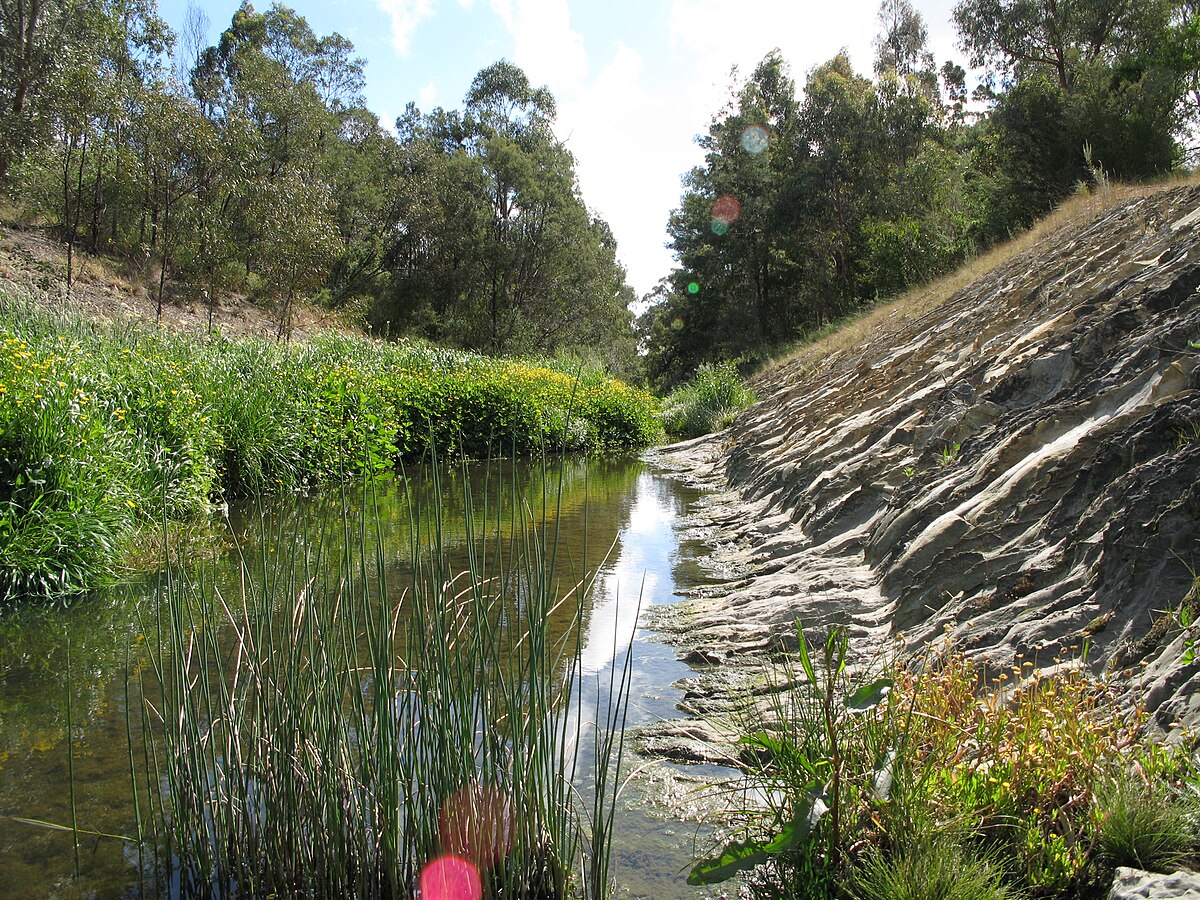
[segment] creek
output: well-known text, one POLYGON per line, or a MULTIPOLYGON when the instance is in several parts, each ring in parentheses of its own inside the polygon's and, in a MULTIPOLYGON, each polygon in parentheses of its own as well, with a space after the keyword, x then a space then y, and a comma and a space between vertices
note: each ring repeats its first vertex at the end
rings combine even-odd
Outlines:
MULTIPOLYGON (((131 844, 109 837, 83 835, 79 848, 80 879, 75 879, 75 852, 70 833, 17 821, 13 816, 66 826, 72 821, 68 773, 73 766, 76 814, 80 830, 116 835, 135 833, 130 801, 130 738, 141 733, 144 701, 128 684, 148 675, 161 576, 82 598, 65 608, 6 614, 0 625, 0 898, 138 896, 137 855, 131 844)), ((691 672, 673 650, 640 625, 639 608, 675 602, 678 590, 703 582, 701 546, 682 540, 680 520, 699 493, 633 459, 567 462, 558 496, 543 505, 562 569, 597 574, 581 614, 580 710, 595 709, 597 692, 633 653, 627 728, 675 716, 680 690, 671 685, 691 672)), ((397 583, 406 569, 411 506, 431 503, 418 473, 377 484, 367 492, 332 490, 228 511, 228 542, 234 548, 215 561, 196 563, 221 591, 235 592, 243 572, 270 572, 272 558, 340 537, 326 525, 332 510, 369 510, 397 583)), ((618 897, 695 900, 702 892, 684 886, 683 870, 706 845, 702 827, 673 818, 671 810, 703 804, 698 800, 657 795, 661 785, 678 781, 652 777, 662 765, 634 757, 627 747, 623 776, 645 766, 619 798, 614 826, 614 877, 618 897)), ((466 510, 502 485, 525 507, 538 504, 539 474, 525 464, 448 469, 438 492, 446 544, 465 543, 466 510)), ((723 770, 710 767, 691 770, 687 778, 719 780, 723 770)), ((588 771, 587 740, 583 740, 580 771, 588 771)), ((563 611, 564 624, 576 613, 563 611)), ((336 559, 337 546, 324 551, 336 559)))

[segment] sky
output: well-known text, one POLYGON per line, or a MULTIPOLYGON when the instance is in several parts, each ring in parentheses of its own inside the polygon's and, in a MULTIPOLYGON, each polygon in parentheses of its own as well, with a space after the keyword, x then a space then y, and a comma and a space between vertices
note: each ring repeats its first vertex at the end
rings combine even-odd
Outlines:
MULTIPOLYGON (((535 86, 547 85, 557 100, 556 134, 574 154, 583 201, 612 227, 630 283, 641 297, 672 269, 673 257, 666 245, 666 220, 681 198, 681 176, 704 159, 696 141, 732 94, 734 65, 745 77, 771 49, 780 49, 800 89, 807 73, 845 48, 858 72, 870 75, 879 0, 294 0, 290 4, 320 36, 337 31, 354 43, 357 54, 367 60, 365 97, 369 108, 389 127, 411 100, 425 113, 437 106, 458 110, 475 74, 500 58, 520 65, 535 86)), ((950 18, 954 0, 913 0, 926 21, 937 65, 950 58, 965 65, 950 18)), ((190 0, 208 21, 208 43, 215 42, 239 5, 238 0, 190 0)), ((159 0, 161 15, 181 35, 188 17, 188 0, 159 0)))

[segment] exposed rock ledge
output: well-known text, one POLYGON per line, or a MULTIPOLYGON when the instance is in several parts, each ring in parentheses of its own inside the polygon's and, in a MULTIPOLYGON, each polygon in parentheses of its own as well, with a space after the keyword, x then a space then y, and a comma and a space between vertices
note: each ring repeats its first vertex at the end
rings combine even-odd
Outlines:
POLYGON ((1130 868, 1119 868, 1108 900, 1140 900, 1140 898, 1156 898, 1156 900, 1200 900, 1200 877, 1193 873, 1179 872, 1168 875, 1158 875, 1130 868))
POLYGON ((1006 663, 1019 654, 1049 663, 1089 637, 1093 664, 1129 670, 1130 696, 1145 704, 1160 727, 1200 722, 1199 666, 1181 664, 1187 633, 1162 615, 1187 597, 1200 564, 1200 351, 1189 344, 1200 340, 1200 187, 1167 189, 1113 208, 1090 222, 1052 234, 918 319, 886 324, 855 350, 781 366, 759 379, 759 401, 726 432, 654 453, 653 460, 715 490, 692 516, 692 534, 712 543, 719 581, 657 615, 655 623, 699 669, 685 684, 683 710, 694 721, 665 724, 644 737, 643 745, 668 755, 678 742, 685 757, 719 759, 731 752, 694 719, 721 724, 740 701, 768 691, 760 675, 774 649, 795 647, 795 620, 819 632, 832 623, 848 624, 860 653, 895 639, 914 650, 947 631, 968 652, 1006 663))

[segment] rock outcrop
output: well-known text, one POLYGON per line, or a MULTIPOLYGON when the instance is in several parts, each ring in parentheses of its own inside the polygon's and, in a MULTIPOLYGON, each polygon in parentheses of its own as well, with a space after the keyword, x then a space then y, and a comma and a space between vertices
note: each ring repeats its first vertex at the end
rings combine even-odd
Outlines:
POLYGON ((1005 664, 1018 656, 1051 662, 1089 642, 1091 664, 1129 670, 1129 685, 1159 726, 1200 721, 1199 664, 1185 664, 1185 645, 1200 635, 1182 627, 1176 611, 1186 602, 1200 607, 1200 347, 1200 186, 1183 186, 1150 193, 1040 240, 919 318, 884 325, 851 350, 782 365, 759 379, 759 400, 729 431, 667 450, 658 458, 720 490, 696 516, 694 533, 717 546, 714 562, 724 577, 658 621, 691 658, 710 662, 690 685, 685 710, 702 717, 719 713, 731 668, 750 672, 772 648, 795 646, 795 621, 818 631, 833 623, 848 624, 861 650, 898 637, 912 650, 947 631, 960 647, 1005 664))
POLYGON ((1114 884, 1108 896, 1108 900, 1143 900, 1150 897, 1156 900, 1200 900, 1200 876, 1189 872, 1179 872, 1167 875, 1158 875, 1131 868, 1118 868, 1114 884))

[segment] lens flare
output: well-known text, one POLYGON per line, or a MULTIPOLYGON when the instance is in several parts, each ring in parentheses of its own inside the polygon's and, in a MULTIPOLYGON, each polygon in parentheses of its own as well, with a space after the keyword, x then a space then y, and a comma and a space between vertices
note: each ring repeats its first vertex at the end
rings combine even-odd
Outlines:
POLYGON ((741 147, 747 152, 753 155, 759 155, 767 150, 769 142, 769 133, 766 127, 760 124, 753 124, 748 126, 743 130, 740 141, 741 147))
POLYGON ((450 855, 446 855, 438 858, 427 864, 421 874, 419 883, 421 900, 482 900, 482 882, 476 867, 466 860, 450 855))
POLYGON ((697 295, 700 290, 700 285, 696 282, 692 282, 687 285, 687 292, 691 295, 697 295))
POLYGON ((679 331, 683 329, 685 324, 683 317, 675 317, 671 323, 671 328, 675 331, 679 331))
POLYGON ((730 195, 721 195, 712 203, 712 216, 715 232, 717 223, 724 225, 726 229, 741 216, 741 204, 737 198, 730 195))

